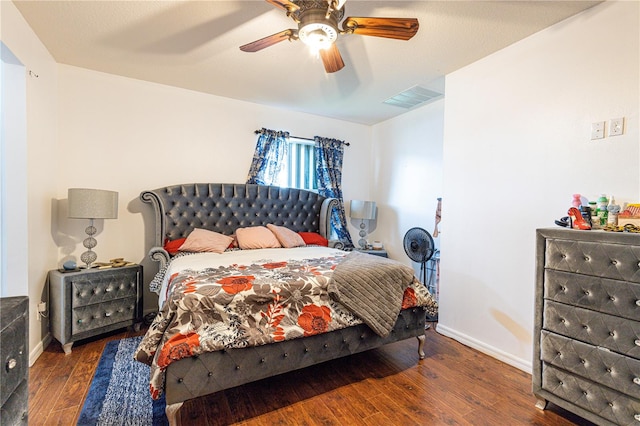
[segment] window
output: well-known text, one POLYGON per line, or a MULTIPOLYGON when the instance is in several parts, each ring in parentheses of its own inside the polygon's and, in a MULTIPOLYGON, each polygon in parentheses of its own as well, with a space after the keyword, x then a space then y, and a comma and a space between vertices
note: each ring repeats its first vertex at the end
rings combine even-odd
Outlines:
POLYGON ((301 139, 290 138, 289 141, 287 160, 283 167, 279 181, 280 186, 317 191, 316 167, 314 142, 301 139))

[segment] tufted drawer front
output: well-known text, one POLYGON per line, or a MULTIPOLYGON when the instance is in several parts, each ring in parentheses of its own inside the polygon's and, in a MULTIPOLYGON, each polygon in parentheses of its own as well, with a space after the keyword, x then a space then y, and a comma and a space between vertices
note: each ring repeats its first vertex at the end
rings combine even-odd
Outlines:
POLYGON ((600 424, 614 424, 624 426, 637 426, 640 422, 640 401, 622 394, 610 388, 569 373, 550 365, 546 365, 543 370, 542 377, 542 388, 551 392, 585 410, 596 413, 602 419, 609 422, 599 421, 600 424))
POLYGON ((72 303, 74 307, 97 304, 117 299, 135 297, 137 292, 137 269, 129 269, 129 270, 113 272, 108 270, 101 274, 87 274, 75 276, 69 281, 72 288, 72 303))
POLYGON ((0 298, 0 360, 1 364, 0 373, 0 425, 27 425, 28 419, 28 298, 25 296, 0 298))
MULTIPOLYGON (((20 311, 14 310, 14 319, 2 328, 0 351, 2 366, 0 373, 0 379, 2 383, 0 387, 0 405, 3 405, 24 378, 28 367, 26 342, 25 337, 27 323, 26 310, 20 311)), ((26 309, 26 301, 23 306, 26 309)))
POLYGON ((590 310, 547 300, 545 303, 543 328, 547 330, 620 353, 640 360, 640 322, 592 311, 590 310))
POLYGON ((559 239, 547 239, 547 246, 545 258, 545 268, 599 277, 640 283, 640 246, 634 246, 604 242, 594 242, 559 239))
POLYGON ((617 390, 629 396, 640 399, 640 360, 630 358, 608 350, 552 333, 543 330, 541 342, 542 352, 542 360, 557 367, 579 375, 592 381, 617 390))
POLYGON ((533 374, 533 391, 538 399, 537 407, 542 408, 550 401, 597 424, 606 425, 640 425, 640 235, 599 231, 579 231, 567 229, 543 229, 537 231, 536 296, 533 374))
POLYGON ((558 302, 581 307, 626 318, 632 320, 637 320, 640 307, 640 284, 635 283, 551 270, 545 270, 545 276, 544 297, 558 302))
POLYGON ((90 330, 101 328, 135 318, 136 308, 136 298, 135 296, 124 299, 119 299, 98 304, 74 307, 72 311, 72 334, 78 334, 90 330))

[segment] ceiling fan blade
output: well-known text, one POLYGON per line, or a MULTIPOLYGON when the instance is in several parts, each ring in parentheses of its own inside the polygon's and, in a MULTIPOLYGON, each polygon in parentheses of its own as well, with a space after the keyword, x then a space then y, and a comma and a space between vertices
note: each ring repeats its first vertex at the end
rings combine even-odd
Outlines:
POLYGON ((269 3, 290 13, 294 12, 300 9, 300 7, 294 3, 288 0, 265 0, 269 3))
POLYGON ((321 49, 319 52, 323 62, 325 69, 326 73, 332 73, 341 70, 345 65, 343 61, 340 53, 335 43, 333 43, 329 48, 325 49, 321 49))
POLYGON ((240 50, 247 52, 256 52, 265 48, 269 47, 282 41, 291 39, 294 35, 296 31, 292 29, 288 29, 247 44, 240 47, 240 50))
POLYGON ((419 27, 419 23, 417 19, 413 18, 385 18, 363 17, 348 17, 343 24, 345 31, 357 34, 403 40, 408 40, 414 36, 417 32, 419 27))

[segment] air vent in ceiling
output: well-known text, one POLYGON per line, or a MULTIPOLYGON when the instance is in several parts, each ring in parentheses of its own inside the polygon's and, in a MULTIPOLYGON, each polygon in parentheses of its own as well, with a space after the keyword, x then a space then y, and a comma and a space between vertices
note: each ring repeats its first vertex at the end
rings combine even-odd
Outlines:
POLYGON ((419 86, 415 86, 400 93, 384 101, 383 103, 408 109, 431 102, 442 97, 443 94, 419 86))

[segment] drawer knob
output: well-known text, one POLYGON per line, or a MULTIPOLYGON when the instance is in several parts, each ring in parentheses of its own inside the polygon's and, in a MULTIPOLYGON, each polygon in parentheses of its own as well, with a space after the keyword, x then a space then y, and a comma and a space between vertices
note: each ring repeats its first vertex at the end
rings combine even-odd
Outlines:
POLYGON ((640 339, 636 339, 634 343, 635 343, 636 346, 640 346, 640 339))
POLYGON ((640 306, 640 298, 639 300, 635 300, 637 301, 635 302, 637 306, 640 306))
POLYGON ((105 312, 105 317, 109 317, 113 314, 111 312, 105 312))
POLYGON ((13 358, 9 359, 7 362, 6 368, 7 366, 7 371, 14 369, 17 365, 17 361, 13 358))
POLYGON ((640 377, 635 377, 633 380, 633 381, 636 385, 640 385, 640 377))
POLYGON ((634 417, 634 419, 640 422, 640 414, 635 414, 634 417))

